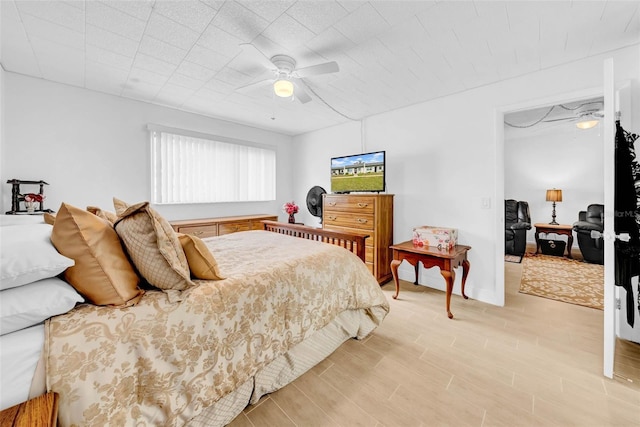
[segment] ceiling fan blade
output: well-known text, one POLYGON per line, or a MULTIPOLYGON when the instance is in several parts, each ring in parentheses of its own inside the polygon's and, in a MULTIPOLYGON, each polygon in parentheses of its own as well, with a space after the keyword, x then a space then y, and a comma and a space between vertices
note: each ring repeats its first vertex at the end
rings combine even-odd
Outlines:
POLYGON ((247 54, 252 56, 259 64, 266 68, 270 70, 277 69, 277 66, 271 62, 272 61, 254 45, 250 43, 241 43, 240 46, 247 54))
POLYGON ((295 70, 295 74, 299 77, 306 77, 314 75, 326 74, 331 73, 338 72, 339 68, 338 64, 334 61, 329 62, 302 68, 295 70))
POLYGON ((247 84, 248 85, 241 86, 235 89, 235 91, 241 93, 245 93, 273 84, 274 79, 263 79, 265 80, 261 80, 247 84))
POLYGON ((566 118, 561 118, 544 120, 542 121, 546 123, 552 122, 567 121, 571 121, 576 120, 579 118, 577 117, 564 117, 566 118))
POLYGON ((295 90, 294 92, 295 98, 303 104, 304 104, 311 101, 312 99, 309 94, 308 94, 304 88, 304 84, 301 80, 297 79, 292 79, 292 81, 294 85, 295 90))

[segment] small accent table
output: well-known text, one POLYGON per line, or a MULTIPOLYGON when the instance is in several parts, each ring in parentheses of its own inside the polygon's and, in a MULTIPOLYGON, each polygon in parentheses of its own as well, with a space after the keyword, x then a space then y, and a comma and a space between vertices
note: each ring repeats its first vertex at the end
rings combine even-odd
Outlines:
POLYGON ((402 261, 405 260, 415 267, 416 279, 414 284, 418 285, 418 272, 419 262, 422 262, 424 268, 439 267, 441 274, 445 280, 446 284, 446 309, 449 319, 453 319, 453 315, 450 310, 450 303, 455 277, 454 269, 461 265, 463 269, 461 292, 464 299, 468 299, 464 292, 466 280, 470 269, 470 264, 467 258, 467 253, 471 246, 457 245, 450 250, 440 250, 435 247, 415 247, 412 241, 407 241, 390 247, 393 251, 393 259, 390 265, 396 288, 396 292, 393 298, 397 299, 399 292, 398 268, 402 261))
POLYGON ((0 412, 0 426, 27 427, 55 427, 57 424, 58 402, 58 394, 53 392, 49 392, 42 395, 4 410, 0 412))
POLYGON ((559 224, 555 225, 543 223, 537 223, 533 225, 536 227, 535 235, 535 239, 537 248, 535 253, 541 253, 541 247, 539 237, 539 233, 549 234, 553 233, 568 236, 567 249, 567 257, 572 259, 571 249, 573 242, 573 227, 570 225, 559 224))

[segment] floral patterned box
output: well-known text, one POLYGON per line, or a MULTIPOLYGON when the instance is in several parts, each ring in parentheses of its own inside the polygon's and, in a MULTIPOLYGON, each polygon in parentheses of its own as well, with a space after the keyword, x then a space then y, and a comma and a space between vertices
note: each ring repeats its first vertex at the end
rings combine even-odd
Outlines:
POLYGON ((451 228, 428 226, 421 226, 413 228, 413 245, 419 247, 428 246, 435 247, 439 249, 445 249, 449 250, 455 246, 457 241, 458 235, 457 229, 451 228))

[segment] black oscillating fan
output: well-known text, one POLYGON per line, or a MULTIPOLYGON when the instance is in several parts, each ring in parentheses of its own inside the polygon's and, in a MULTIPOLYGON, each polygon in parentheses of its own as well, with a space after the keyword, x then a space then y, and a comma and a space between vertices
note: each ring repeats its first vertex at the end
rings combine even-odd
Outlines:
POLYGON ((312 215, 320 218, 320 222, 322 223, 322 195, 327 193, 322 187, 318 186, 313 186, 309 191, 306 198, 307 207, 309 211, 312 215))

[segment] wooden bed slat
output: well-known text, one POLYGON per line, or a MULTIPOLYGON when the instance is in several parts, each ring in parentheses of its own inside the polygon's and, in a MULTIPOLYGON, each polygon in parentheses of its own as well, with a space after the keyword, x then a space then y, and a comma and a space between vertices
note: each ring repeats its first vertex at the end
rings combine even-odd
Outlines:
POLYGON ((263 220, 264 230, 277 233, 305 239, 318 241, 335 245, 340 246, 354 253, 365 263, 365 240, 370 235, 340 232, 294 224, 263 220))

